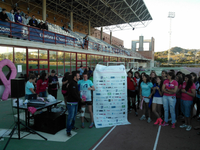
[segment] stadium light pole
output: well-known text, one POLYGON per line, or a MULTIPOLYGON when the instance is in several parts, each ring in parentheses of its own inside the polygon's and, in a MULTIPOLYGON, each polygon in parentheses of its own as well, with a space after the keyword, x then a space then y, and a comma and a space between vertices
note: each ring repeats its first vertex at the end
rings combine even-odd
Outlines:
POLYGON ((172 18, 176 17, 175 16, 175 12, 169 12, 168 17, 169 19, 170 17, 170 24, 169 37, 169 43, 168 56, 168 66, 170 62, 170 56, 171 42, 171 37, 172 29, 171 31, 172 18))

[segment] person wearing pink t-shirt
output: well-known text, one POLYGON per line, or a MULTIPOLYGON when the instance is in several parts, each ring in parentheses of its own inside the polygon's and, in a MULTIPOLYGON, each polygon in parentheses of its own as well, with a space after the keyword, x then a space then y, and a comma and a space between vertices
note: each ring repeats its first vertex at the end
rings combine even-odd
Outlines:
POLYGON ((170 111, 172 120, 172 124, 171 128, 175 128, 175 112, 176 98, 176 94, 178 87, 178 83, 175 79, 175 75, 174 73, 170 71, 167 76, 167 78, 164 82, 162 87, 163 95, 163 99, 164 115, 164 121, 162 125, 162 126, 166 126, 170 125, 168 123, 169 108, 170 106, 170 111))
POLYGON ((181 111, 180 107, 181 107, 180 103, 181 99, 181 90, 183 82, 183 80, 180 75, 177 75, 175 78, 175 79, 178 83, 178 89, 176 95, 176 104, 175 108, 176 116, 176 120, 177 120, 179 115, 181 111))
POLYGON ((182 86, 181 93, 182 91, 181 98, 181 108, 182 112, 184 115, 185 120, 185 124, 181 125, 180 128, 186 128, 186 131, 190 131, 192 129, 191 122, 191 111, 193 104, 193 98, 195 97, 196 91, 196 87, 192 80, 192 76, 189 74, 185 76, 185 81, 182 86))

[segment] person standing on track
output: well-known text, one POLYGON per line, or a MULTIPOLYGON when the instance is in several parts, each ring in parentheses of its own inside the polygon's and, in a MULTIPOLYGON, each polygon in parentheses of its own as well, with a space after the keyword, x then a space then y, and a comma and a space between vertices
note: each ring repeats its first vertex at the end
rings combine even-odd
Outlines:
POLYGON ((167 79, 167 74, 168 74, 166 70, 163 70, 161 74, 161 75, 164 81, 165 80, 167 79))
POLYGON ((58 78, 59 77, 55 76, 55 70, 52 70, 51 73, 52 74, 48 77, 49 81, 48 93, 55 97, 56 100, 57 98, 57 94, 58 89, 59 87, 60 88, 58 80, 58 78), (58 88, 57 87, 58 85, 58 88))
POLYGON ((137 99, 137 109, 139 109, 140 97, 139 98, 140 94, 139 91, 140 87, 139 84, 140 80, 142 80, 140 76, 140 74, 137 70, 134 75, 137 81, 136 91, 135 91, 137 99))
POLYGON ((164 81, 162 88, 163 94, 164 92, 163 96, 163 100, 164 114, 164 121, 162 125, 162 126, 166 126, 170 125, 168 123, 169 108, 170 106, 170 111, 172 120, 172 124, 171 128, 175 128, 175 121, 176 123, 175 116, 175 112, 176 98, 176 94, 178 87, 178 83, 175 79, 175 75, 174 73, 170 71, 167 76, 167 80, 164 81))
POLYGON ((48 74, 44 73, 42 73, 42 74, 38 80, 36 86, 36 94, 37 92, 38 96, 43 97, 47 97, 47 92, 46 91, 48 88, 48 74))
POLYGON ((180 113, 181 108, 180 110, 181 106, 180 107, 181 98, 181 90, 183 82, 183 81, 180 75, 177 75, 175 78, 175 79, 178 83, 178 87, 176 95, 176 104, 175 108, 176 116, 176 120, 177 120, 180 113))
POLYGON ((128 92, 127 90, 128 96, 128 108, 130 112, 130 106, 131 108, 130 104, 132 99, 132 106, 135 111, 135 115, 138 116, 136 105, 135 106, 136 92, 135 92, 137 85, 137 81, 135 77, 133 77, 133 73, 134 72, 130 71, 129 70, 127 80, 127 84, 128 88, 127 86, 128 92))
POLYGON ((152 110, 155 115, 156 115, 157 119, 155 123, 153 124, 156 125, 158 124, 161 125, 163 120, 161 118, 161 109, 163 105, 162 98, 163 100, 163 94, 162 90, 163 80, 161 76, 157 76, 156 81, 156 82, 153 87, 153 91, 152 91, 151 95, 154 95, 153 98, 152 110))
POLYGON ((180 128, 186 128, 186 131, 190 131, 192 129, 191 122, 191 112, 193 104, 193 98, 195 97, 196 91, 196 87, 192 80, 192 76, 189 74, 185 76, 185 82, 183 84, 181 91, 182 92, 181 97, 181 106, 182 112, 184 115, 185 120, 185 124, 181 125, 180 128))
POLYGON ((140 89, 140 98, 142 98, 144 100, 143 105, 143 114, 141 118, 139 119, 142 120, 146 120, 146 115, 145 117, 146 108, 148 111, 148 116, 149 114, 147 122, 150 123, 151 121, 151 114, 149 106, 148 108, 149 104, 149 101, 151 97, 151 89, 153 86, 153 85, 150 81, 149 75, 144 74, 142 79, 143 81, 141 82, 140 89))
MULTIPOLYGON (((189 74, 192 76, 192 80, 196 87, 196 95, 199 87, 199 82, 198 82, 196 73, 192 72, 189 74)), ((195 96, 193 100, 193 108, 195 104, 197 105, 198 100, 199 99, 195 96)), ((197 113, 195 114, 193 114, 193 118, 194 118, 198 116, 197 113)))
POLYGON ((93 118, 92 103, 91 91, 94 91, 95 89, 91 80, 88 80, 88 74, 89 73, 85 72, 83 74, 83 80, 79 80, 78 83, 79 86, 80 84, 80 97, 86 101, 82 102, 81 103, 81 119, 82 123, 81 127, 83 128, 85 127, 84 124, 85 108, 86 105, 88 105, 89 113, 90 113, 91 123, 89 127, 90 128, 92 128, 94 124, 93 122, 93 118))
POLYGON ((78 74, 76 71, 72 73, 72 80, 69 84, 68 89, 69 94, 68 95, 66 104, 68 111, 68 116, 66 126, 67 136, 71 136, 72 134, 71 135, 71 130, 75 130, 79 129, 75 127, 75 119, 78 109, 78 103, 83 101, 83 99, 81 99, 79 94, 78 85, 77 83, 80 78, 79 72, 78 74))

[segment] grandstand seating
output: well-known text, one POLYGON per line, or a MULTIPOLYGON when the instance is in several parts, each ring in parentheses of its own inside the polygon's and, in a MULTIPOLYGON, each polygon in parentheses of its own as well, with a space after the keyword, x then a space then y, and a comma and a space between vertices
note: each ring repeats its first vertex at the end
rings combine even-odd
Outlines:
MULTIPOLYGON (((125 49, 121 47, 114 45, 109 44, 104 41, 91 36, 89 36, 89 40, 88 47, 89 50, 93 50, 105 52, 109 53, 113 53, 121 55, 134 56, 141 58, 145 58, 143 56, 136 52, 132 52, 131 50, 125 49)), ((81 48, 81 46, 83 42, 83 37, 86 35, 78 32, 74 32, 70 30, 70 33, 67 32, 63 30, 62 29, 61 27, 55 24, 49 23, 48 24, 49 31, 54 32, 58 34, 64 35, 66 36, 75 38, 77 40, 73 41, 69 40, 70 42, 67 43, 67 45, 79 47, 81 48), (74 41, 75 43, 75 44, 73 43, 74 41)), ((35 19, 39 22, 38 23, 42 21, 42 22, 46 22, 44 21, 39 19, 35 19)), ((19 13, 24 17, 25 16, 24 12, 19 13)), ((11 13, 7 12, 8 17, 11 15, 9 14, 11 13)), ((31 17, 28 18, 31 19, 31 17)), ((1 11, 1 7, 0 9, 1 11)))

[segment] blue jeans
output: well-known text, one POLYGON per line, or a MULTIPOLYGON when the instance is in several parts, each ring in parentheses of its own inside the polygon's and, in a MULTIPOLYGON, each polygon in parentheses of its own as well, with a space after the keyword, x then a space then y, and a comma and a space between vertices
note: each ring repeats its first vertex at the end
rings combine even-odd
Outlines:
POLYGON ((172 120, 172 124, 175 123, 175 110, 176 100, 176 96, 165 96, 164 94, 163 98, 163 102, 164 112, 164 121, 167 122, 168 122, 168 118, 169 110, 168 110, 170 107, 170 111, 172 120))
POLYGON ((40 92, 39 95, 41 97, 47 97, 47 94, 45 90, 44 92, 40 92))
POLYGON ((191 115, 191 110, 193 105, 193 101, 182 100, 181 98, 181 110, 184 115, 184 116, 189 118, 191 115))
POLYGON ((74 128, 75 123, 75 119, 77 112, 78 108, 78 104, 76 105, 67 104, 68 113, 67 124, 66 122, 67 126, 66 124, 67 128, 67 131, 66 129, 67 133, 71 132, 72 128, 74 128))

